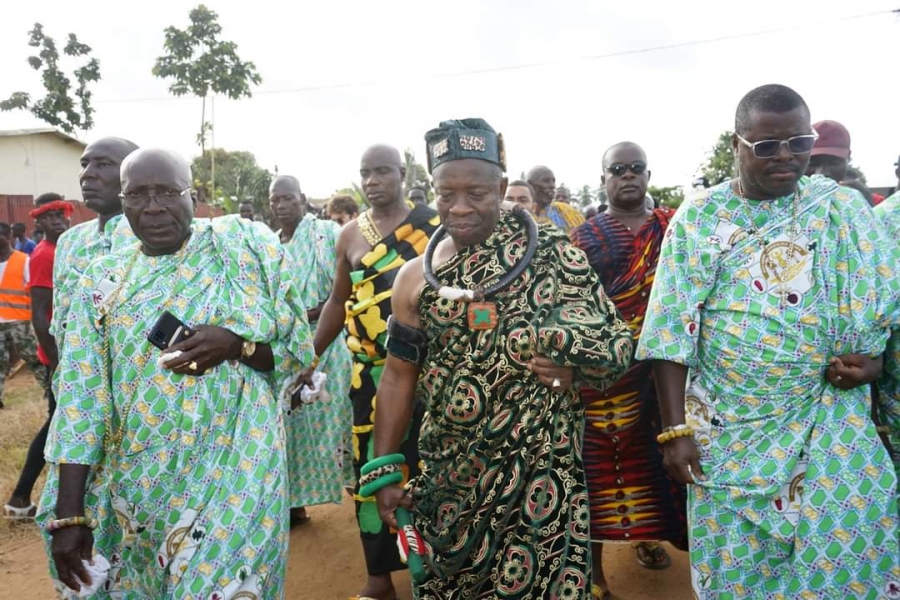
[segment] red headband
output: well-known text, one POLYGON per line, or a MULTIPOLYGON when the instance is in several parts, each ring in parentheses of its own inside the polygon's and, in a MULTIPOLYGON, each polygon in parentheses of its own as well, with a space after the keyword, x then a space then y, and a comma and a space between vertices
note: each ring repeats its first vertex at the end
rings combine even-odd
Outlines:
POLYGON ((74 211, 74 208, 71 203, 60 200, 55 200, 32 210, 28 215, 32 218, 36 218, 46 213, 56 211, 62 211, 65 218, 70 218, 74 211))

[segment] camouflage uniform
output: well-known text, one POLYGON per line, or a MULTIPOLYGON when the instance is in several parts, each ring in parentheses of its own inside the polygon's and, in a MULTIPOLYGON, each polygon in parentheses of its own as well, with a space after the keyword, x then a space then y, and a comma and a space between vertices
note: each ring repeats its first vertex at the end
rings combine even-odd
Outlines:
POLYGON ((14 344, 18 351, 20 356, 32 370, 38 382, 46 392, 49 388, 46 367, 40 363, 37 357, 37 341, 30 322, 26 321, 12 321, 8 322, 0 322, 0 375, 0 399, 2 399, 5 387, 6 375, 10 367, 10 344, 14 344))

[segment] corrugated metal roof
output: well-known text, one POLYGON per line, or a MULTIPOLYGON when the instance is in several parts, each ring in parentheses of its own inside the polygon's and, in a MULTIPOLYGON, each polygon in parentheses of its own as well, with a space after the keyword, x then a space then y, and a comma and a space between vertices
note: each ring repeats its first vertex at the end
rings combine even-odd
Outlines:
POLYGON ((0 130, 0 137, 7 137, 24 136, 48 134, 54 135, 68 142, 72 142, 86 148, 87 144, 69 135, 54 128, 46 127, 48 128, 17 129, 19 130, 0 130))

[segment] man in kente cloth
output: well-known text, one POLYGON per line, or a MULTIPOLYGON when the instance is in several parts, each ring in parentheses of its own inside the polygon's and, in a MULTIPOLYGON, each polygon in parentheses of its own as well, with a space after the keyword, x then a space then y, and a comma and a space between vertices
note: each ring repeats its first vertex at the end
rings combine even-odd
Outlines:
MULTIPOLYGON (((322 356, 318 369, 326 378, 323 400, 300 404, 285 413, 289 481, 288 488, 292 528, 309 520, 304 507, 325 503, 341 503, 344 488, 354 482, 354 476, 349 458, 352 412, 347 396, 350 382, 351 362, 350 353, 345 343, 333 343, 322 356)), ((317 322, 323 305, 332 290, 336 259, 335 249, 340 227, 336 222, 317 218, 307 211, 308 203, 297 178, 284 174, 276 178, 270 186, 269 199, 271 209, 281 227, 277 234, 294 265, 290 270, 311 327, 317 322)))
POLYGON ((94 261, 80 279, 80 292, 73 300, 59 363, 58 407, 47 444, 47 459, 60 467, 59 493, 43 526, 52 532, 52 552, 59 580, 73 590, 94 582, 83 560, 92 558, 93 527, 99 519, 116 519, 123 534, 120 567, 112 579, 111 595, 125 600, 162 599, 251 600, 283 598, 287 550, 287 473, 279 393, 313 359, 306 313, 289 271, 293 264, 270 229, 235 216, 194 220, 190 165, 182 158, 165 150, 137 150, 121 165, 125 216, 140 242, 94 261), (107 489, 115 514, 99 514, 94 503, 98 486, 107 489), (150 338, 167 349, 157 350, 150 338))
MULTIPOLYGON (((670 559, 659 541, 669 541, 681 549, 687 550, 685 487, 671 480, 664 467, 655 436, 661 433, 659 409, 650 363, 635 361, 617 384, 602 392, 585 385, 580 392, 586 412, 585 442, 583 455, 591 504, 591 531, 594 581, 593 596, 598 599, 610 597, 602 566, 603 543, 633 543, 638 562, 649 570, 669 567, 670 559)), ((571 232, 573 242, 586 253, 605 290, 630 326, 636 342, 639 338, 664 234, 674 211, 668 208, 648 208, 645 198, 650 176, 646 154, 638 144, 623 142, 608 148, 602 159, 602 177, 610 207, 571 232)))
POLYGON ((574 382, 576 378, 603 389, 624 373, 632 354, 632 335, 602 288, 584 253, 570 243, 566 234, 551 227, 539 228, 524 209, 500 213, 507 185, 502 138, 482 119, 447 121, 426 134, 429 169, 433 176, 438 210, 449 237, 441 240, 436 232, 424 257, 406 264, 396 281, 388 343, 389 354, 376 408, 375 455, 382 458, 397 452, 419 401, 426 407, 419 442, 422 472, 406 489, 394 484, 376 492, 380 514, 393 527, 397 506, 411 508, 424 545, 427 576, 414 587, 419 600, 498 597, 522 599, 585 598, 590 587, 589 506, 581 455, 584 414, 574 382))
MULTIPOLYGON (((421 254, 439 222, 436 211, 422 205, 412 207, 404 200, 402 185, 406 173, 400 154, 395 148, 376 144, 363 153, 360 169, 361 183, 371 208, 343 227, 337 242, 337 270, 331 295, 323 308, 315 334, 316 356, 322 356, 346 325, 347 343, 354 357, 350 393, 353 410, 353 461, 357 480, 362 465, 373 457, 372 436, 377 386, 384 368, 387 320, 391 313, 390 299, 394 282, 401 265, 421 254)), ((358 597, 379 600, 393 600, 396 596, 390 572, 406 568, 399 558, 395 535, 381 522, 373 498, 363 499, 356 493, 356 511, 368 573, 368 581, 358 597)), ((418 473, 417 440, 419 421, 414 419, 401 450, 408 457, 409 476, 418 473)))
POLYGON ((738 104, 732 146, 736 160, 737 178, 703 191, 683 204, 668 226, 636 357, 652 361, 664 429, 659 438, 666 467, 675 480, 688 484, 688 519, 693 590, 698 599, 779 598, 878 599, 897 595, 887 590, 900 589, 900 560, 896 473, 871 416, 870 384, 878 378, 889 330, 900 320, 900 254, 860 194, 824 177, 803 177, 815 139, 807 104, 794 90, 774 83, 751 90, 738 104))

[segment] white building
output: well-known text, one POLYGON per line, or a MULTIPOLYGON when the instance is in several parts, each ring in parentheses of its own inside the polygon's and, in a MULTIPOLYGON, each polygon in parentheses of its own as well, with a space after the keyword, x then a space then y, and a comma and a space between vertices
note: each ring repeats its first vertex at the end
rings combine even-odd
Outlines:
POLYGON ((34 129, 12 130, 0 131, 0 195, 30 195, 36 197, 45 192, 56 192, 71 200, 81 200, 81 192, 78 178, 80 170, 80 157, 87 144, 52 128, 34 129))

